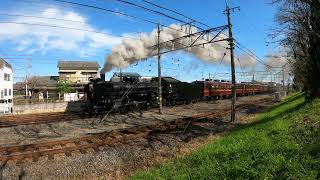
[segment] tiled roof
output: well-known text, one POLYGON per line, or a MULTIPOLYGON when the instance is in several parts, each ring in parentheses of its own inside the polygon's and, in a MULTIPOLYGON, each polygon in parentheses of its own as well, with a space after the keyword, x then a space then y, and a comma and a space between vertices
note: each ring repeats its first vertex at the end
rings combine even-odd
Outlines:
POLYGON ((12 69, 12 66, 6 61, 2 58, 0 58, 0 69, 4 67, 5 66, 11 69, 12 69))
POLYGON ((98 63, 99 62, 93 61, 59 61, 58 63, 58 67, 59 69, 72 70, 88 70, 86 69, 93 70, 98 70, 100 67, 98 63))

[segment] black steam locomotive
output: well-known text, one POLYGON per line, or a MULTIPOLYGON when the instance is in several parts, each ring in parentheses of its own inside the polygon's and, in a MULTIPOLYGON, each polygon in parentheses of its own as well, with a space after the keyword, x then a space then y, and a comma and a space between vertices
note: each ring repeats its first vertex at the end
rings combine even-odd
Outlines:
MULTIPOLYGON (((90 116, 94 115, 95 116, 111 112, 116 112, 125 113, 129 111, 146 109, 158 106, 159 99, 158 88, 158 78, 145 77, 145 78, 136 73, 115 73, 110 81, 105 81, 105 76, 102 74, 100 79, 93 79, 86 85, 84 90, 85 96, 85 102, 83 106, 83 112, 90 116)), ((222 80, 221 81, 215 80, 196 81, 191 83, 182 82, 171 77, 164 77, 161 79, 162 89, 162 104, 165 106, 172 106, 178 104, 186 104, 202 100, 212 100, 226 98, 230 97, 232 93, 231 89, 232 85, 231 82, 222 80)), ((244 82, 236 84, 236 96, 242 96, 274 92, 275 90, 273 84, 260 83, 256 82, 244 82)))
MULTIPOLYGON (((136 73, 115 73, 110 81, 105 81, 105 76, 102 74, 100 79, 92 79, 85 87, 84 91, 85 95, 84 112, 91 116, 95 116, 112 112, 116 112, 125 113, 129 111, 148 109, 149 108, 158 106, 158 100, 159 96, 158 91, 158 78, 144 78, 136 73)), ((193 101, 197 101, 201 99, 201 84, 182 82, 171 77, 164 77, 161 79, 162 83, 162 103, 167 106, 174 105, 178 103, 189 103, 193 101)))

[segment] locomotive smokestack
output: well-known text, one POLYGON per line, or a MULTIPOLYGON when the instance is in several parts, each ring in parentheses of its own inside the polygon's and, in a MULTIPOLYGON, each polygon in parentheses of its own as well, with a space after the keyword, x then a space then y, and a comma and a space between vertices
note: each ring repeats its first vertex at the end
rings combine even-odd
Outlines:
POLYGON ((103 81, 105 81, 105 74, 104 73, 100 73, 100 79, 103 81))

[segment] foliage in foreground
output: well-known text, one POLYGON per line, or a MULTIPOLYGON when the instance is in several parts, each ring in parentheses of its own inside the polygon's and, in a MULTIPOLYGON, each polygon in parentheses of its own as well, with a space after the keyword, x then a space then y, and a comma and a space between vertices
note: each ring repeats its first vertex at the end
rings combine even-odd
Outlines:
POLYGON ((57 84, 57 88, 58 92, 62 94, 69 93, 71 92, 71 86, 69 82, 65 80, 59 80, 57 84))
POLYGON ((181 157, 153 168, 145 172, 140 172, 129 178, 136 179, 232 179, 236 178, 245 179, 251 178, 258 179, 266 178, 293 179, 316 179, 320 178, 320 135, 319 131, 320 127, 319 118, 320 99, 307 104, 304 103, 303 94, 299 93, 291 96, 284 102, 275 106, 267 112, 260 115, 253 123, 241 126, 235 129, 220 139, 205 146, 185 157, 181 157))

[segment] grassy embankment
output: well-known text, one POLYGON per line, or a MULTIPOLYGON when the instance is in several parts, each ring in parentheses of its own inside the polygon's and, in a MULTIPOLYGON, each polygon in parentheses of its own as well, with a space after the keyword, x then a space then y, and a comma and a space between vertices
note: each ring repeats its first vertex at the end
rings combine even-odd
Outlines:
POLYGON ((136 179, 232 179, 237 178, 246 179, 250 178, 259 179, 263 178, 296 179, 316 179, 320 178, 320 112, 320 99, 314 101, 310 103, 304 103, 304 98, 302 93, 296 93, 287 98, 284 102, 276 105, 266 112, 259 115, 252 123, 240 126, 236 128, 219 139, 203 147, 184 157, 178 157, 173 160, 152 168, 149 170, 139 172, 129 178, 136 179))

